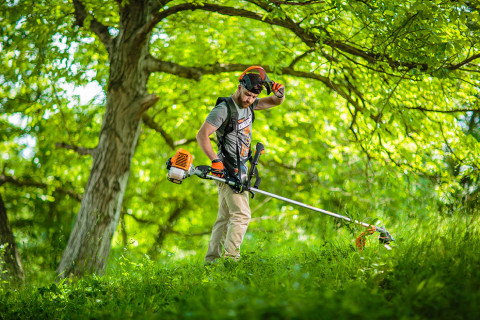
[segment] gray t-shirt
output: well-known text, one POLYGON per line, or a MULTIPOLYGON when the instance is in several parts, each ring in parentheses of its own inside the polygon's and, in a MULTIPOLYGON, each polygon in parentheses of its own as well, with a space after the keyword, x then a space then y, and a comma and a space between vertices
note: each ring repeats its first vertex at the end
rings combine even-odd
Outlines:
MULTIPOLYGON (((242 165, 242 172, 246 173, 247 169, 246 162, 248 161, 248 157, 251 145, 252 131, 252 125, 253 115, 250 108, 240 108, 233 99, 238 115, 238 123, 237 125, 238 137, 237 141, 237 132, 234 130, 226 135, 225 140, 225 149, 233 160, 233 163, 229 163, 235 168, 239 168, 236 164, 237 154, 237 144, 240 155, 240 161, 242 165)), ((228 113, 227 108, 228 108, 226 100, 213 108, 210 112, 206 119, 206 121, 218 129, 216 130, 217 138, 222 138, 228 123, 227 119, 228 113)), ((225 163, 225 158, 220 149, 217 154, 221 160, 225 163)), ((256 107, 259 99, 257 98, 253 104, 254 110, 256 107)))

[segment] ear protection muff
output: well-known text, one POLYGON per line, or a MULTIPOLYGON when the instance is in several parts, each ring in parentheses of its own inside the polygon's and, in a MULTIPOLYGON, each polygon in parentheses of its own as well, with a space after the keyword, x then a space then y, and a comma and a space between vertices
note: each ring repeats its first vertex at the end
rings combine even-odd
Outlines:
POLYGON ((252 66, 248 68, 240 75, 239 80, 240 84, 246 88, 250 90, 253 86, 251 82, 250 83, 250 78, 245 76, 250 70, 250 73, 255 73, 259 74, 262 80, 262 85, 266 88, 267 92, 267 96, 268 95, 272 92, 272 82, 268 77, 265 71, 262 67, 258 66, 252 66))

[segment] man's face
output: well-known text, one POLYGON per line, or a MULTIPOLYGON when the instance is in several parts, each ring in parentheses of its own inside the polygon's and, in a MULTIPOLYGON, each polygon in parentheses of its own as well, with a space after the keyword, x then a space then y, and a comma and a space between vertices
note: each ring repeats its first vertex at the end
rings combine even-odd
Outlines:
POLYGON ((241 105, 241 107, 246 108, 252 104, 258 96, 258 94, 252 93, 242 86, 240 86, 240 93, 239 98, 241 105))

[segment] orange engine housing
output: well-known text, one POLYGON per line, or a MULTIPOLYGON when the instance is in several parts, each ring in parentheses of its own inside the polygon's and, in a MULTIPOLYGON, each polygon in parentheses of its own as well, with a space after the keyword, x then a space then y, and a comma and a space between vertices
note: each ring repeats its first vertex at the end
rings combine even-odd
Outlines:
POLYGON ((193 157, 188 151, 181 148, 176 152, 176 153, 174 157, 171 160, 172 166, 179 168, 183 170, 188 171, 190 168, 193 162, 193 157))
POLYGON ((192 166, 193 160, 193 156, 187 151, 183 149, 179 149, 176 153, 171 159, 171 165, 167 177, 169 181, 179 184, 181 184, 183 180, 187 177, 187 173, 188 173, 192 166))

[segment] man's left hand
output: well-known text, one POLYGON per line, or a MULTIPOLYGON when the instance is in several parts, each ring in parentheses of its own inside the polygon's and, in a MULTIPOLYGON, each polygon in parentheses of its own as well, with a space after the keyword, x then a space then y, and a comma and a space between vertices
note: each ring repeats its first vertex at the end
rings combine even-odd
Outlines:
POLYGON ((224 169, 224 166, 221 160, 220 159, 216 159, 212 161, 211 171, 213 175, 223 178, 224 177, 223 173, 224 169))

